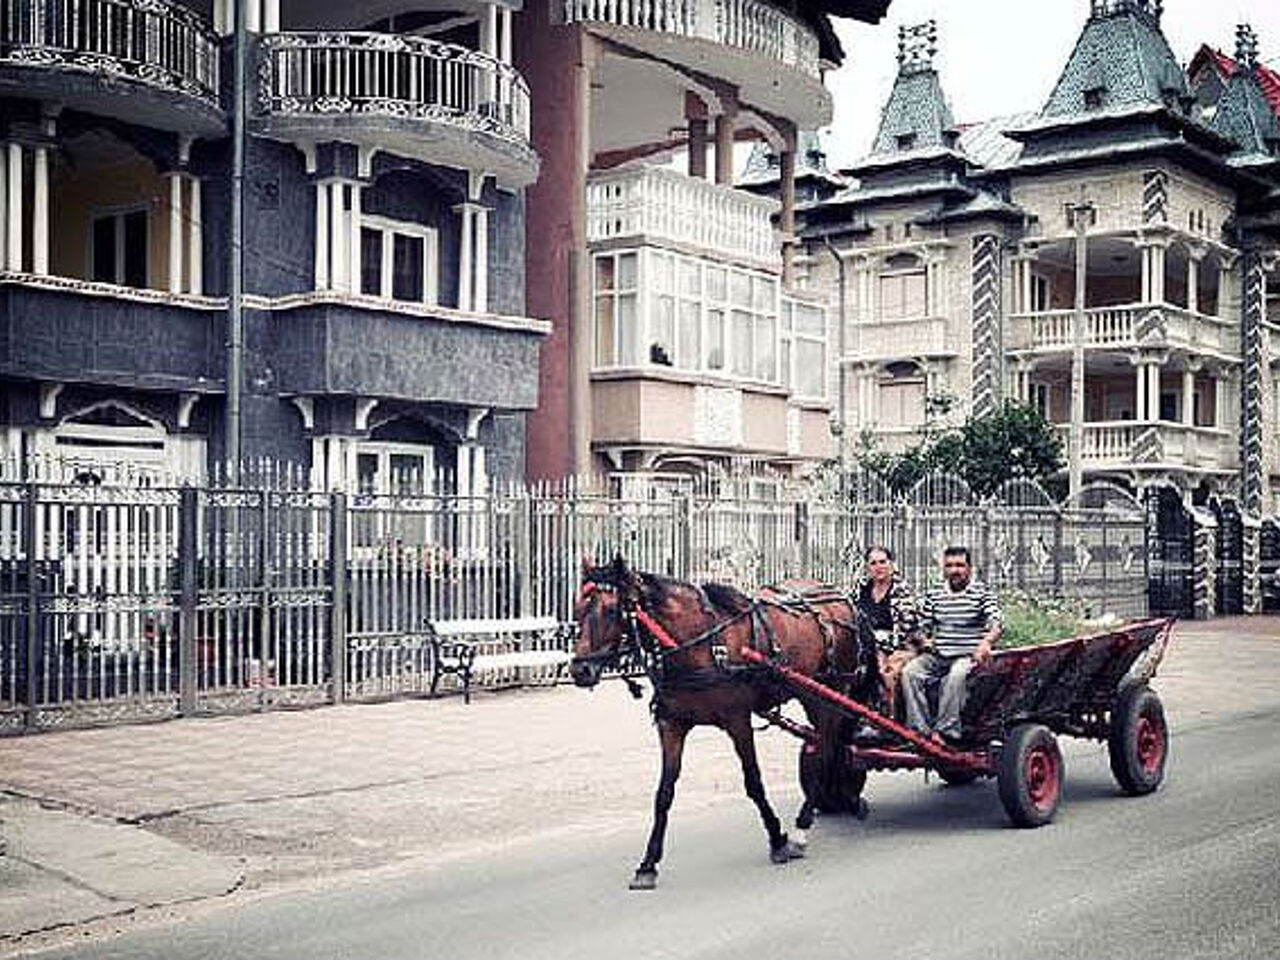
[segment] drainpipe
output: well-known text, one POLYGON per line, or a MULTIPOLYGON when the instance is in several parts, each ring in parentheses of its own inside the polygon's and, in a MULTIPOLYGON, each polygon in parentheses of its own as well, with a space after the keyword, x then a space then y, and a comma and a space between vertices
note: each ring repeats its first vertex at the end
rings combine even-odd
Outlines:
POLYGON ((246 26, 247 5, 253 0, 235 0, 233 112, 233 155, 231 189, 231 229, 229 259, 229 300, 226 374, 227 382, 226 425, 226 458, 230 482, 238 484, 241 453, 241 394, 243 378, 243 322, 242 307, 243 287, 243 185, 245 157, 245 104, 247 31, 246 26))
POLYGON ((846 265, 843 258, 831 240, 829 235, 824 234, 822 239, 827 250, 835 260, 838 271, 838 324, 837 347, 838 351, 837 366, 837 409, 834 433, 836 437, 838 449, 838 462, 842 479, 846 471, 846 448, 845 433, 847 429, 846 390, 846 359, 847 313, 846 298, 847 282, 846 265))

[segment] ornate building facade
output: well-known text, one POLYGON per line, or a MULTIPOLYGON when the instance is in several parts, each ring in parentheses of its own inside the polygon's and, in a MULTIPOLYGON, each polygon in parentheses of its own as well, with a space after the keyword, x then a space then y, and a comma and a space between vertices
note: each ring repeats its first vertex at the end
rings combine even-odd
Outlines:
POLYGON ((1093 0, 1089 17, 1049 99, 1037 111, 965 127, 955 122, 934 57, 937 31, 931 24, 903 30, 899 72, 870 153, 848 173, 856 183, 799 209, 807 241, 799 272, 837 303, 838 272, 823 247, 837 246, 846 276, 845 317, 848 442, 864 431, 884 450, 909 444, 931 420, 940 425, 991 410, 1005 396, 1037 406, 1060 429, 1083 479, 1113 479, 1132 490, 1168 483, 1190 496, 1230 492, 1253 514, 1280 510, 1280 331, 1276 264, 1280 129, 1252 30, 1242 26, 1235 59, 1217 56, 1189 81, 1161 32, 1161 4, 1147 0, 1093 0))
MULTIPOLYGON (((462 492, 481 489, 489 476, 523 473, 526 418, 537 403, 537 355, 551 325, 528 317, 525 290, 525 192, 540 168, 530 137, 530 89, 513 64, 522 37, 512 28, 518 4, 472 0, 414 0, 338 5, 308 0, 246 0, 244 125, 241 454, 309 466, 320 483, 385 492, 404 475, 420 484, 444 470, 462 492)), ((0 457, 47 454, 87 465, 123 460, 140 471, 200 477, 226 450, 233 141, 233 0, 23 0, 5 5, 0 35, 0 457)))

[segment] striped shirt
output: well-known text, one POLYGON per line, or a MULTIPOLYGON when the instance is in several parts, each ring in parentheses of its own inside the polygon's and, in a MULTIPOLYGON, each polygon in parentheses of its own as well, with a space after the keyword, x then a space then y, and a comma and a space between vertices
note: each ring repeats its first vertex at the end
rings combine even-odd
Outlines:
POLYGON ((931 637, 938 654, 948 657, 966 656, 973 654, 984 634, 1000 621, 1001 615, 995 593, 978 581, 972 579, 965 589, 956 592, 948 584, 928 591, 920 601, 921 625, 931 637))

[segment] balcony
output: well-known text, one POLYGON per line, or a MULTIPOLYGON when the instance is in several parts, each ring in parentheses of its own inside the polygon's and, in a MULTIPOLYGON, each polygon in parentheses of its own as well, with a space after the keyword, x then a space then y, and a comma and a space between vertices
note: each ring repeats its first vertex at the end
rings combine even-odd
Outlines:
POLYGON ((658 58, 732 82, 741 88, 743 99, 770 112, 794 119, 802 129, 812 129, 830 122, 831 98, 822 85, 819 38, 807 25, 765 0, 563 0, 563 23, 583 25, 658 58))
POLYGON ((876 361, 923 357, 935 358, 955 356, 957 351, 948 330, 948 321, 944 318, 925 318, 910 320, 879 321, 854 324, 851 328, 851 356, 860 361, 876 361))
POLYGON ((159 389, 182 389, 200 392, 222 389, 225 300, 149 290, 72 279, 9 273, 0 276, 0 374, 73 382, 115 383, 159 389))
POLYGON ((593 444, 598 447, 650 448, 720 454, 747 453, 766 456, 817 458, 831 455, 831 434, 825 409, 806 409, 788 403, 785 389, 761 384, 738 384, 699 374, 676 371, 621 369, 595 372, 592 376, 593 444))
POLYGON ((259 56, 258 109, 264 134, 303 141, 340 139, 376 145, 426 162, 491 172, 505 185, 524 187, 536 180, 539 162, 529 143, 530 99, 528 85, 513 67, 476 50, 413 36, 362 32, 289 32, 262 38, 259 56))
POLYGON ((770 220, 778 208, 776 201, 657 167, 645 167, 593 175, 587 187, 587 238, 589 245, 632 239, 640 242, 657 241, 710 254, 713 258, 776 271, 780 269, 780 249, 770 220))
POLYGON ((275 299, 249 298, 245 306, 270 315, 278 356, 290 358, 277 373, 280 392, 302 394, 346 394, 526 410, 536 405, 539 348, 551 325, 527 318, 465 313, 449 308, 333 293, 316 293, 275 299))
MULTIPOLYGON (((1238 326, 1220 317, 1200 313, 1167 304, 1132 304, 1085 310, 1085 347, 1098 349, 1179 348, 1194 353, 1209 353, 1227 356, 1239 356, 1238 326)), ((1049 353, 1069 350, 1073 347, 1074 310, 1056 310, 1011 315, 1008 346, 1011 351, 1049 353)))
POLYGON ((219 104, 219 45, 216 37, 202 16, 181 3, 159 0, 6 0, 0 8, 0 85, 12 87, 23 96, 55 101, 66 106, 157 128, 205 136, 221 133, 226 125, 219 104))
MULTIPOLYGON (((1131 421, 1085 423, 1083 432, 1082 463, 1085 470, 1132 469, 1146 466, 1165 468, 1171 466, 1200 471, 1221 472, 1235 469, 1238 465, 1237 440, 1230 431, 1215 428, 1195 427, 1168 422, 1142 423, 1131 421)), ((1068 445, 1070 441, 1070 426, 1061 424, 1057 426, 1068 445)))

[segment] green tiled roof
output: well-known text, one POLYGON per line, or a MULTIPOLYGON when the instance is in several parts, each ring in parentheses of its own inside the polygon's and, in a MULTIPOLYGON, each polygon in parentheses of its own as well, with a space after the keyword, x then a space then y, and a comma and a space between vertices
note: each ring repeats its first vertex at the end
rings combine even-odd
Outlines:
POLYGON ((1211 126, 1215 132, 1233 142, 1237 148, 1230 161, 1238 166, 1275 162, 1280 144, 1280 125, 1274 109, 1267 99, 1257 70, 1256 37, 1250 26, 1243 25, 1239 28, 1240 46, 1237 52, 1237 68, 1227 80, 1225 89, 1218 103, 1211 126))
POLYGON ((896 154, 903 154, 936 147, 954 147, 957 134, 956 125, 936 71, 931 67, 900 72, 882 113, 880 125, 870 155, 875 158, 896 154))
POLYGON ((1180 100, 1190 96, 1186 79, 1160 28, 1158 0, 1093 0, 1093 11, 1060 78, 1041 114, 1043 118, 1060 118, 1145 105, 1164 105, 1177 108, 1180 100))

